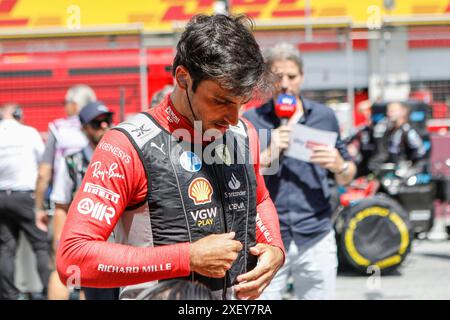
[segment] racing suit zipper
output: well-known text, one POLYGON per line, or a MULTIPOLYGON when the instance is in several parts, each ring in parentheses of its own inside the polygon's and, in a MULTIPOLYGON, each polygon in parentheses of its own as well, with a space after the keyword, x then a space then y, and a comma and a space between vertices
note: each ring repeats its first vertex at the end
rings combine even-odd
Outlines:
MULTIPOLYGON (((228 233, 228 230, 226 220, 224 203, 223 196, 223 192, 220 181, 224 181, 221 178, 221 176, 218 171, 217 164, 215 163, 211 166, 213 166, 214 175, 216 179, 216 181, 219 191, 219 198, 221 203, 222 209, 222 213, 221 220, 225 233, 228 233)), ((223 294, 222 296, 223 300, 226 300, 227 288, 227 286, 228 270, 224 278, 223 294)))

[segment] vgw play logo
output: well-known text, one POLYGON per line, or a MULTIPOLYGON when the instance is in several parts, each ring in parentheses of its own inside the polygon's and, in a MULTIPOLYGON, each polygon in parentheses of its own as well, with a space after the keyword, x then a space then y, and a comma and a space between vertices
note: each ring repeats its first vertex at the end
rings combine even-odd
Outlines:
POLYGON ((195 212, 191 211, 190 213, 192 217, 196 223, 198 227, 203 227, 211 225, 213 225, 215 217, 216 217, 217 213, 217 207, 213 207, 215 208, 209 208, 196 210, 195 212))

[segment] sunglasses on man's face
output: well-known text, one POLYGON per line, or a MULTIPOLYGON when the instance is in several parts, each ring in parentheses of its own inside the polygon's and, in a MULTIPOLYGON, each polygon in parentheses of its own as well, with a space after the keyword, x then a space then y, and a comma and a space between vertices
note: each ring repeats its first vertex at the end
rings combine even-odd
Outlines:
POLYGON ((97 118, 95 119, 90 122, 89 123, 89 124, 92 128, 96 130, 101 128, 102 127, 102 123, 106 122, 109 128, 109 126, 111 126, 112 121, 112 117, 108 116, 109 117, 105 117, 97 118))

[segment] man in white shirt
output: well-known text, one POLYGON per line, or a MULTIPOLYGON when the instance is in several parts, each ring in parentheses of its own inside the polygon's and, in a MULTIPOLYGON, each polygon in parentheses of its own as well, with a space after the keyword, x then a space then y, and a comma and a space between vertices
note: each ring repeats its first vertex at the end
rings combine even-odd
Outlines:
MULTIPOLYGON (((55 210, 53 222, 53 244, 56 251, 68 210, 69 206, 73 199, 75 193, 81 185, 82 180, 90 162, 94 150, 97 146, 103 136, 111 128, 113 113, 101 102, 90 102, 80 112, 79 117, 83 132, 90 143, 80 151, 65 156, 60 158, 59 169, 55 179, 53 189, 51 195, 51 199, 55 204, 55 210)), ((55 270, 50 277, 48 299, 53 300, 78 299, 76 291, 71 294, 60 280, 55 270)), ((111 289, 84 288, 84 292, 86 300, 111 300, 118 299, 118 290, 111 289)))
POLYGON ((8 104, 0 108, 0 236, 0 299, 16 300, 20 293, 14 284, 15 256, 20 231, 23 231, 36 255, 38 271, 43 287, 43 294, 46 295, 49 275, 49 250, 47 233, 37 227, 35 223, 34 202, 34 193, 38 169, 38 164, 44 151, 44 144, 38 132, 34 128, 21 124, 17 118, 18 105, 8 104))
POLYGON ((36 182, 35 199, 36 214, 38 227, 45 231, 47 230, 49 221, 49 215, 52 212, 47 212, 46 207, 52 207, 48 202, 46 205, 48 194, 58 173, 60 160, 63 156, 79 151, 89 143, 81 130, 81 125, 78 116, 81 109, 90 102, 96 101, 96 95, 92 88, 83 84, 70 87, 65 95, 65 107, 66 117, 54 120, 49 125, 49 135, 43 156, 39 165, 38 177, 36 182))

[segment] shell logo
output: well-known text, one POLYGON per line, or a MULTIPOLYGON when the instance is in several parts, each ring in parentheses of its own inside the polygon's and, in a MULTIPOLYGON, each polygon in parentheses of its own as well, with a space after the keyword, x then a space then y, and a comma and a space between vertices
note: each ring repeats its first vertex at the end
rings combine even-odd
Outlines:
POLYGON ((204 178, 195 178, 190 184, 188 190, 188 194, 190 198, 194 201, 195 205, 210 203, 212 198, 213 190, 209 181, 204 178))

